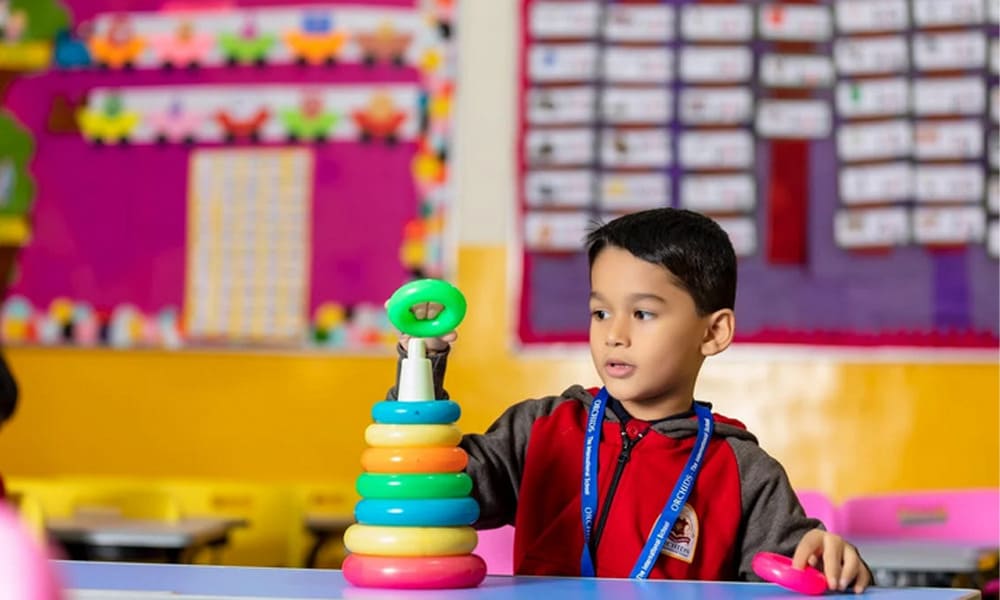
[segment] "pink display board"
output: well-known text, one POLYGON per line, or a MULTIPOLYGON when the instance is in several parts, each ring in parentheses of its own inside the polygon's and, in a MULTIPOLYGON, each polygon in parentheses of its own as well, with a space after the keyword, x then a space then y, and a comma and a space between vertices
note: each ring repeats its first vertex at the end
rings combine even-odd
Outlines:
POLYGON ((211 346, 357 349, 382 346, 392 336, 381 305, 396 287, 415 276, 448 276, 448 246, 443 235, 449 212, 448 159, 453 94, 452 3, 393 0, 354 2, 234 2, 190 5, 146 1, 67 1, 74 22, 72 33, 56 44, 52 68, 14 81, 3 105, 36 139, 30 170, 37 184, 31 241, 21 253, 18 276, 2 309, 5 343, 174 347, 211 346))

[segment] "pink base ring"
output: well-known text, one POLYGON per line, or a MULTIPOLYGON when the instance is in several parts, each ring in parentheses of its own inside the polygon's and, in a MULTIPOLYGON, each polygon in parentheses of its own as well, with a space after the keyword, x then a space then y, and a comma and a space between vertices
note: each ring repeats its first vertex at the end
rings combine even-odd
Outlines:
POLYGON ((486 575, 486 562, 480 557, 473 554, 450 556, 426 557, 391 557, 350 554, 344 560, 342 567, 344 577, 351 584, 358 587, 404 589, 450 589, 475 587, 481 583, 486 575))
POLYGON ((771 582, 798 593, 809 595, 819 595, 825 593, 828 587, 825 576, 815 568, 809 566, 801 570, 792 567, 792 559, 782 555, 768 552, 759 552, 752 560, 753 571, 765 581, 771 582))

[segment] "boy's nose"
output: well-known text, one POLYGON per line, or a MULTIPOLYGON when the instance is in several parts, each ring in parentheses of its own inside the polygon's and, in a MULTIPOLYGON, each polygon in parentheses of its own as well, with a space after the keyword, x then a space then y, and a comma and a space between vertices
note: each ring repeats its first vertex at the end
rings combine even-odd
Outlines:
POLYGON ((615 321, 611 323, 608 329, 606 340, 606 345, 610 347, 623 346, 627 345, 628 338, 626 326, 616 319, 615 321))

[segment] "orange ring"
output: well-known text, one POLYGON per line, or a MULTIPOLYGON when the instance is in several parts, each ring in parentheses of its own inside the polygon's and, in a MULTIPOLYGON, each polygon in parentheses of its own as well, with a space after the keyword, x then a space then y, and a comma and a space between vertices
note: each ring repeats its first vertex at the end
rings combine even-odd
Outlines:
POLYGON ((393 448, 372 447, 364 450, 361 457, 361 463, 364 471, 374 473, 454 473, 464 471, 469 458, 463 449, 456 447, 427 447, 393 448))

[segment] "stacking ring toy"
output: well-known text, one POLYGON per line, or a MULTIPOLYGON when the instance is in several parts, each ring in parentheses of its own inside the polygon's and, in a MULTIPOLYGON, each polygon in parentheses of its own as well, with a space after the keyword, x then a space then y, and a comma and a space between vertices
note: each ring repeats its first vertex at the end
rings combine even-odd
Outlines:
POLYGON ((435 400, 433 401, 411 401, 407 402, 393 401, 382 401, 374 404, 372 411, 373 420, 378 423, 393 424, 451 424, 458 420, 461 412, 458 404, 449 400, 435 400))
POLYGON ((760 552, 752 559, 752 570, 765 581, 771 582, 795 592, 808 595, 821 595, 827 590, 827 582, 824 574, 812 567, 808 566, 804 569, 800 570, 792 566, 792 559, 782 555, 768 552, 760 552))
POLYGON ((464 471, 468 461, 468 456, 463 449, 456 447, 416 447, 412 448, 366 448, 361 455, 361 465, 366 472, 375 473, 454 473, 464 471))
POLYGON ((388 558, 351 554, 345 558, 342 567, 344 576, 353 586, 402 589, 445 589, 468 588, 476 586, 486 577, 486 565, 482 558, 476 555, 429 557, 396 557, 388 558))
POLYGON ((386 448, 391 447, 452 447, 457 445, 461 440, 462 435, 460 430, 453 425, 403 425, 381 424, 376 423, 368 426, 365 432, 365 440, 369 446, 386 448))
POLYGON ((472 497, 456 498, 396 500, 363 499, 355 505, 355 518, 359 523, 367 525, 413 527, 417 526, 430 527, 449 527, 469 525, 478 519, 480 510, 477 502, 472 497))
POLYGON ((464 317, 467 309, 466 301, 462 293, 448 282, 436 279, 420 279, 404 285, 394 292, 386 304, 387 315, 392 324, 401 331, 414 337, 427 338, 442 336, 454 330, 464 317), (441 312, 433 319, 418 319, 411 310, 413 306, 423 302, 433 302, 443 305, 441 312))
POLYGON ((468 496, 472 488, 472 480, 466 473, 422 474, 382 474, 362 473, 356 481, 356 490, 362 498, 389 499, 452 498, 468 496))
POLYGON ((448 556, 472 553, 477 543, 478 538, 475 530, 469 526, 449 527, 395 527, 354 524, 345 531, 343 539, 345 547, 352 553, 380 556, 448 556))

